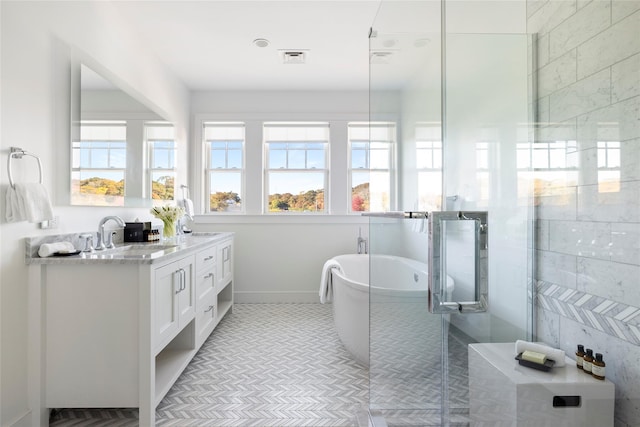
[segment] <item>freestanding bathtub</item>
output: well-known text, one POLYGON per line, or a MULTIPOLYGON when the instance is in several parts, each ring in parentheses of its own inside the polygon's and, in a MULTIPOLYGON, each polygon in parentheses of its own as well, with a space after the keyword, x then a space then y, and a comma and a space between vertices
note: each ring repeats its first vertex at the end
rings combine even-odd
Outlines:
MULTIPOLYGON (((358 362, 368 366, 369 362, 369 318, 370 294, 377 301, 414 301, 418 298, 425 298, 424 310, 426 315, 427 281, 427 265, 411 259, 385 255, 372 255, 370 264, 370 256, 363 254, 349 254, 332 257, 340 265, 340 269, 331 269, 333 293, 332 302, 335 325, 342 343, 358 362), (370 272, 373 279, 370 287, 370 272)), ((452 285, 448 277, 448 287, 452 285)))

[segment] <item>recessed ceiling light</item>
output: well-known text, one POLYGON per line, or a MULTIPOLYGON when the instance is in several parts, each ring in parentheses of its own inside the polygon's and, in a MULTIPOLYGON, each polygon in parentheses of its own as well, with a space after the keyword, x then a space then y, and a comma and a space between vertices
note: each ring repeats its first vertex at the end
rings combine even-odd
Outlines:
POLYGON ((420 39, 416 39, 414 42, 414 46, 417 47, 423 47, 430 43, 430 39, 428 38, 422 38, 420 39))
POLYGON ((270 43, 267 39, 259 38, 254 40, 253 39, 253 44, 258 47, 262 48, 267 47, 270 43))

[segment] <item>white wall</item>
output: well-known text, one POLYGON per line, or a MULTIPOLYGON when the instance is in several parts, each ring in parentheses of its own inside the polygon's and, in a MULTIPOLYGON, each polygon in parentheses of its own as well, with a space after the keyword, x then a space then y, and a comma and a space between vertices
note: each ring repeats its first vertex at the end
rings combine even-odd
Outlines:
MULTIPOLYGON (((253 177, 246 185, 245 205, 248 215, 197 215, 193 229, 197 231, 235 231, 235 282, 236 302, 319 302, 318 291, 321 270, 325 261, 335 255, 355 252, 359 229, 364 236, 368 235, 367 219, 358 215, 348 215, 349 190, 347 186, 347 145, 346 125, 348 121, 368 120, 368 92, 313 92, 247 91, 243 92, 192 92, 191 110, 193 117, 192 159, 197 166, 201 160, 201 143, 199 130, 202 120, 241 121, 246 123, 247 175, 253 177), (327 121, 331 122, 330 137, 330 201, 332 216, 323 215, 261 214, 262 176, 262 147, 261 124, 263 120, 286 121, 327 121)), ((203 201, 201 176, 195 171, 203 169, 195 166, 192 170, 192 197, 196 198, 196 211, 202 211, 203 201)))
MULTIPOLYGON (((1 143, 2 162, 6 162, 9 146, 19 146, 42 157, 44 181, 54 200, 58 199, 57 177, 69 173, 58 161, 61 155, 64 160, 69 148, 69 92, 70 60, 73 49, 79 49, 111 71, 125 87, 147 103, 157 106, 177 126, 179 138, 186 144, 188 125, 188 90, 137 42, 134 29, 116 13, 108 2, 23 2, 1 1, 1 25, 1 143)), ((9 182, 4 167, 0 176, 1 247, 0 254, 0 346, 2 350, 0 370, 0 426, 28 425, 31 419, 28 398, 28 379, 27 270, 24 264, 24 236, 95 230, 100 218, 108 214, 119 214, 126 220, 147 215, 146 210, 54 206, 55 214, 60 217, 59 229, 42 231, 34 223, 4 223, 4 194, 9 182)), ((34 172, 26 157, 14 167, 16 181, 33 179, 34 172)))

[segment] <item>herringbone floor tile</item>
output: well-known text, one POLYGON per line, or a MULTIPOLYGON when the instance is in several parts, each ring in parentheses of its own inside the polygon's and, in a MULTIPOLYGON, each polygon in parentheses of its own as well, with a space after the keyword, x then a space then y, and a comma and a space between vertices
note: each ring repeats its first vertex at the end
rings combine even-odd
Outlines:
MULTIPOLYGON (((156 409, 157 425, 166 427, 287 426, 357 426, 356 414, 370 403, 390 426, 436 426, 440 424, 441 320, 439 316, 425 316, 424 304, 403 304, 373 304, 371 315, 371 372, 354 362, 340 342, 335 329, 330 305, 312 304, 236 304, 232 313, 225 317, 156 409)), ((449 334, 449 394, 452 425, 468 425, 467 343, 449 334)), ((57 427, 132 427, 138 425, 136 409, 72 409, 61 411, 51 425, 57 427)))
MULTIPOLYGON (((330 305, 310 304, 236 304, 232 313, 225 317, 157 408, 157 426, 185 427, 226 426, 356 426, 356 412, 362 409, 368 400, 368 370, 357 364, 343 348, 335 331, 330 305)), ((51 423, 54 427, 97 426, 122 427, 137 426, 137 411, 128 409, 99 410, 71 409, 61 411, 51 423)))

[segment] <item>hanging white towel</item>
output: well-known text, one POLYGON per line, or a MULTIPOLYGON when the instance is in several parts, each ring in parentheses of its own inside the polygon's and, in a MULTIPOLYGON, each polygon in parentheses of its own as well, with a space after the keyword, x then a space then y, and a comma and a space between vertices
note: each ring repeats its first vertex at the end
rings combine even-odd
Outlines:
POLYGON ((341 271, 340 264, 336 261, 332 259, 326 261, 323 267, 322 271, 320 287, 319 295, 320 297, 320 302, 323 304, 332 300, 332 295, 333 291, 332 286, 332 281, 331 270, 335 268, 341 271))
POLYGON ((193 203, 191 199, 185 198, 183 201, 185 212, 185 213, 188 217, 192 219, 194 214, 194 210, 193 203))
POLYGON ((10 185, 7 190, 6 197, 6 209, 5 213, 7 222, 20 222, 26 220, 24 209, 19 202, 17 193, 15 189, 10 185))
POLYGON ((6 218, 8 222, 28 221, 34 223, 53 219, 53 211, 49 197, 45 187, 39 183, 16 183, 15 188, 9 187, 7 192, 6 201, 6 218))

